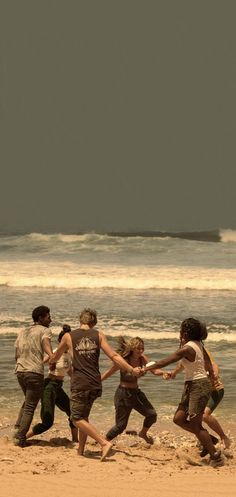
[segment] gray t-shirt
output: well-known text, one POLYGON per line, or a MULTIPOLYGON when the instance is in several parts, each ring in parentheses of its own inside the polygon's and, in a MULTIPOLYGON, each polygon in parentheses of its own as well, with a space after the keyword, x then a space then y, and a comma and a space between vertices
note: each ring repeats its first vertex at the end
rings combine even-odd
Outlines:
POLYGON ((43 360, 44 356, 43 343, 43 339, 47 338, 51 339, 52 335, 51 331, 48 328, 41 325, 34 325, 31 327, 20 331, 15 343, 15 345, 17 352, 16 372, 33 372, 38 373, 44 375, 44 367, 43 360))

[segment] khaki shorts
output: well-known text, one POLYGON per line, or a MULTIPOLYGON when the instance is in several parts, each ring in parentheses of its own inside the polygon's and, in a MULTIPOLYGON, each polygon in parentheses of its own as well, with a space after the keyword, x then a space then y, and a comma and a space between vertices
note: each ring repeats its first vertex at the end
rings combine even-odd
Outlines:
POLYGON ((82 390, 76 391, 76 390, 71 392, 70 404, 71 412, 71 420, 78 421, 85 419, 87 420, 89 416, 92 406, 95 400, 99 397, 101 397, 102 391, 100 388, 95 390, 82 390))
POLYGON ((190 381, 186 381, 184 386, 184 390, 182 396, 178 409, 184 410, 189 417, 194 417, 203 414, 206 407, 212 391, 212 387, 210 382, 208 378, 201 379, 190 381))

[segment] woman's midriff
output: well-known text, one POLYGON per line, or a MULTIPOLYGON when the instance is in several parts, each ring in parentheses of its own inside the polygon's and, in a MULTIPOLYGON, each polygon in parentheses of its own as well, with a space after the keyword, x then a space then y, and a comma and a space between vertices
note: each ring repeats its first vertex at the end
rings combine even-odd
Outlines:
POLYGON ((137 381, 135 382, 122 382, 120 383, 120 387, 132 389, 137 389, 138 385, 137 381))

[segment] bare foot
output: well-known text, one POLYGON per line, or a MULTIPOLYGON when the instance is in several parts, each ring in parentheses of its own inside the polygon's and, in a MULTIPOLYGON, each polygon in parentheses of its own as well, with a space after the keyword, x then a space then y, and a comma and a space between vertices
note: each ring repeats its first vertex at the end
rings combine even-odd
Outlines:
POLYGON ((231 442, 231 441, 226 435, 222 440, 223 447, 226 449, 230 448, 231 442))
POLYGON ((84 450, 80 450, 78 446, 77 453, 79 456, 84 456, 84 450))
POLYGON ((34 435, 33 431, 28 431, 28 433, 26 435, 26 439, 28 439, 34 436, 34 435))
POLYGON ((146 434, 148 433, 143 433, 141 430, 138 434, 138 436, 145 440, 146 442, 147 443, 151 445, 155 444, 154 443, 154 441, 152 437, 152 436, 146 434))
POLYGON ((105 460, 109 455, 111 451, 113 443, 109 442, 107 444, 102 447, 102 455, 100 460, 101 462, 105 460))

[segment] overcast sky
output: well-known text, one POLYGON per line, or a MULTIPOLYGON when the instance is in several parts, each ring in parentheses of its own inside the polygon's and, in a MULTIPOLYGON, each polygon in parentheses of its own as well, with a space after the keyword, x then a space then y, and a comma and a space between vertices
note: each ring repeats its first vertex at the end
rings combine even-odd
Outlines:
POLYGON ((0 6, 0 67, 1 143, 0 230, 46 231, 59 232, 133 230, 204 230, 216 228, 236 228, 236 122, 236 5, 234 0, 106 0, 2 0, 0 6))

